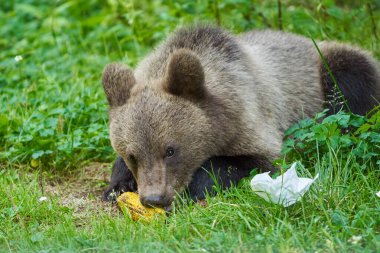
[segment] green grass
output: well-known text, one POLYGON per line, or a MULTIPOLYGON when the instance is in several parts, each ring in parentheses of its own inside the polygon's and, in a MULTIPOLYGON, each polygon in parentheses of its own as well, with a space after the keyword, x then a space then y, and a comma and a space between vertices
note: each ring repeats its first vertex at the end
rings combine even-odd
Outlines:
MULTIPOLYGON (((204 208, 194 205, 177 210, 164 223, 156 222, 148 224, 133 222, 110 205, 99 202, 99 194, 106 184, 103 175, 109 176, 109 167, 93 162, 110 163, 115 157, 108 139, 108 120, 106 100, 100 84, 102 68, 109 62, 120 61, 133 67, 148 52, 178 26, 198 22, 216 23, 236 33, 259 28, 279 28, 277 1, 202 1, 97 1, 93 0, 53 1, 24 0, 20 1, 1 1, 0 7, 0 251, 23 252, 37 251, 50 252, 108 251, 125 252, 179 251, 190 252, 376 252, 380 251, 380 199, 374 195, 380 188, 380 137, 380 115, 370 120, 349 115, 341 115, 318 124, 318 120, 304 120, 287 132, 295 138, 288 139, 284 148, 285 159, 279 159, 284 168, 294 160, 300 160, 305 165, 298 171, 304 175, 320 173, 320 178, 300 202, 288 208, 267 203, 251 192, 248 178, 238 186, 213 198, 208 198, 208 206, 204 208), (338 127, 360 127, 354 134, 340 133, 338 127), (48 202, 38 202, 40 196, 48 196, 48 202), (352 236, 361 236, 356 244, 352 236), (23 56, 21 61, 14 60, 17 55, 23 56)), ((380 1, 308 1, 282 0, 282 30, 305 35, 316 40, 326 39, 346 42, 365 48, 380 59, 380 1)))

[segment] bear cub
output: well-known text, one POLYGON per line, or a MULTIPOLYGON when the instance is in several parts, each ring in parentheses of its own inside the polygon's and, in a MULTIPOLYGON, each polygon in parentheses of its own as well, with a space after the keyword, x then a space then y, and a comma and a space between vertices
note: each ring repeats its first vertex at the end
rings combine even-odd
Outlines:
POLYGON ((138 191, 142 203, 147 206, 169 207, 177 194, 187 190, 193 199, 203 198, 205 190, 211 191, 214 183, 209 172, 213 172, 223 188, 248 175, 250 170, 256 167, 264 171, 274 169, 271 163, 280 153, 284 131, 303 117, 311 117, 325 107, 332 113, 344 109, 359 114, 368 113, 380 100, 380 74, 377 62, 367 53, 357 48, 333 42, 316 42, 324 60, 320 56, 312 40, 301 36, 277 31, 252 31, 235 36, 219 28, 210 26, 193 26, 179 29, 150 54, 142 60, 134 71, 121 64, 110 64, 104 69, 102 82, 109 105, 109 123, 111 144, 119 156, 115 163, 110 187, 103 195, 108 200, 112 191, 138 191))

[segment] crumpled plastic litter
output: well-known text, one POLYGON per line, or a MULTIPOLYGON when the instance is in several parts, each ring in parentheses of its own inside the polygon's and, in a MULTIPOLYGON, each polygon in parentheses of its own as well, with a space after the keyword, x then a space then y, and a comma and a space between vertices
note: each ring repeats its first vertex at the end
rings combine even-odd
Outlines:
POLYGON ((379 197, 380 197, 380 191, 375 194, 379 197))
POLYGON ((296 170, 297 163, 293 163, 290 169, 286 171, 283 175, 278 176, 276 179, 272 179, 269 175, 269 172, 259 174, 255 175, 251 181, 251 186, 254 192, 259 196, 263 198, 267 201, 283 205, 285 208, 295 203, 308 191, 311 184, 315 182, 319 175, 318 173, 313 179, 309 178, 302 178, 298 177, 296 170))

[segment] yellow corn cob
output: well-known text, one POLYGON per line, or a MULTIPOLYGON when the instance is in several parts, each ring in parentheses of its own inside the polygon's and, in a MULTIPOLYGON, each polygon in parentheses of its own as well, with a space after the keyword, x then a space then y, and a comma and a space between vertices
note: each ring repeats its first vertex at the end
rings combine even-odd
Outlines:
POLYGON ((145 220, 149 220, 154 218, 158 215, 164 215, 165 213, 164 209, 158 208, 149 208, 142 205, 137 194, 133 192, 126 192, 122 194, 117 198, 117 202, 120 208, 124 208, 128 209, 130 213, 133 220, 135 221, 141 219, 139 218, 144 218, 145 220))

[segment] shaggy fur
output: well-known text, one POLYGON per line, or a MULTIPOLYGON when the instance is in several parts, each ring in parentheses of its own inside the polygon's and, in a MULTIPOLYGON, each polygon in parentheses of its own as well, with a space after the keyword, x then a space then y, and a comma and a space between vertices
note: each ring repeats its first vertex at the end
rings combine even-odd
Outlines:
MULTIPOLYGON (((283 135, 283 131, 305 116, 312 116, 323 108, 326 98, 331 96, 333 87, 318 53, 311 40, 296 35, 279 32, 267 31, 250 32, 237 36, 233 36, 218 28, 200 26, 180 29, 141 62, 133 74, 129 69, 120 65, 112 65, 106 68, 103 74, 103 84, 110 106, 110 137, 113 148, 124 160, 137 182, 140 197, 143 203, 166 206, 171 203, 176 192, 181 192, 191 181, 193 176, 202 163, 211 157, 220 157, 224 161, 233 165, 244 157, 256 157, 266 165, 280 154, 283 135), (174 150, 174 155, 166 156, 167 149, 174 150), (227 157, 240 157, 235 161, 227 157)), ((350 107, 351 111, 363 114, 379 101, 379 71, 375 61, 369 56, 361 51, 333 43, 323 42, 319 45, 337 79, 350 107)), ((332 111, 340 107, 330 107, 332 111)))

